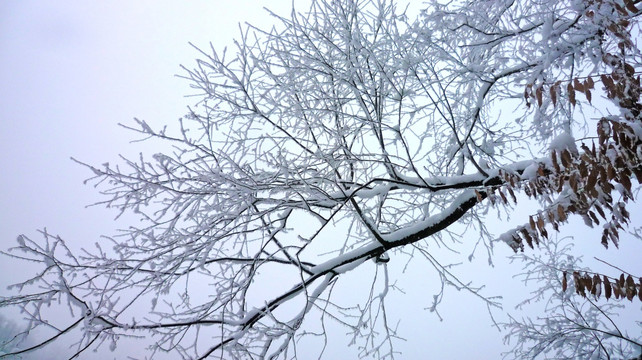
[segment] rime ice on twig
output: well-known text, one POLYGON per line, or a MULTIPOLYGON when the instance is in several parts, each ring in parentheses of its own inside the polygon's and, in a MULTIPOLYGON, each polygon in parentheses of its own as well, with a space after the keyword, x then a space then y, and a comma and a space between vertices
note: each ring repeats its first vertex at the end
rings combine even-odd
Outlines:
MULTIPOLYGON (((38 350, 54 340, 80 333, 75 349, 79 354, 107 343, 113 351, 121 338, 141 336, 150 341, 150 357, 165 351, 182 358, 293 358, 299 337, 319 338, 323 349, 329 339, 324 329, 330 323, 343 325, 361 357, 394 358, 396 340, 403 335, 387 312, 386 299, 394 286, 387 269, 400 258, 421 254, 443 286, 429 308, 437 313, 446 285, 470 292, 491 307, 498 304, 480 289, 457 277, 432 253, 437 246, 462 252, 471 241, 475 251, 485 251, 490 263, 495 235, 487 227, 489 206, 504 209, 519 205, 518 193, 540 200, 541 206, 518 227, 499 237, 516 251, 550 249, 549 231, 559 229, 572 213, 582 215, 590 226, 606 220, 602 243, 618 243, 620 230, 630 221, 626 206, 641 182, 640 155, 639 52, 629 31, 638 20, 637 5, 630 0, 560 1, 467 1, 431 5, 414 20, 389 1, 315 1, 306 12, 293 12, 290 17, 273 16, 278 25, 266 31, 249 26, 243 29, 233 51, 197 48, 199 60, 183 74, 201 100, 179 122, 177 131, 152 129, 143 119, 128 127, 142 137, 162 140, 173 146, 161 153, 89 167, 105 199, 103 205, 139 215, 141 222, 79 254, 70 253, 61 239, 44 232, 44 242, 21 237, 12 256, 39 263, 43 271, 14 287, 25 295, 2 297, 1 306, 20 306, 30 320, 29 329, 46 328, 54 334, 12 355, 38 350), (348 306, 335 296, 345 275, 358 271, 372 274, 362 305, 348 306), (600 119, 594 145, 578 143, 587 122, 581 115, 597 102, 600 85, 610 102, 604 111, 620 115, 600 119), (48 322, 43 308, 54 302, 69 307, 71 320, 57 327, 48 322)), ((590 327, 573 339, 579 355, 589 351, 584 338, 595 337, 600 328, 590 327)), ((514 328, 518 338, 539 328, 529 324, 514 328)), ((603 355, 612 340, 604 340, 594 354, 603 355)), ((534 267, 537 272, 553 278, 550 267, 534 267)), ((617 341, 639 341, 622 335, 617 341)), ((627 289, 640 290, 627 279, 627 289)))

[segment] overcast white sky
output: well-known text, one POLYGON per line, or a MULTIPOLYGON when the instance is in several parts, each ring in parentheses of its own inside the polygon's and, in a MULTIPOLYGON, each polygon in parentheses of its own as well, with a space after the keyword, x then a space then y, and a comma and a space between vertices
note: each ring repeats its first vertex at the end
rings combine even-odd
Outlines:
MULTIPOLYGON (((118 153, 136 154, 141 145, 128 143, 134 135, 119 127, 118 123, 130 123, 133 117, 147 120, 151 124, 171 123, 184 114, 186 106, 194 101, 183 96, 190 93, 186 81, 173 76, 181 72, 179 65, 191 66, 197 54, 187 43, 205 46, 211 41, 220 50, 238 34, 238 23, 247 21, 267 25, 272 22, 262 7, 267 6, 281 13, 288 12, 291 1, 239 0, 235 1, 203 0, 177 1, 106 1, 66 0, 62 2, 21 0, 1 0, 0 7, 0 243, 3 250, 15 243, 16 234, 24 233, 36 238, 35 230, 47 226, 50 232, 60 234, 75 247, 95 243, 101 234, 112 234, 117 226, 113 220, 115 214, 98 207, 84 209, 86 205, 101 199, 94 188, 81 184, 91 173, 69 160, 71 156, 92 164, 116 162, 118 153)), ((402 318, 401 327, 407 326, 408 343, 400 343, 406 359, 423 358, 422 354, 447 354, 444 358, 474 357, 494 360, 503 349, 500 335, 492 329, 484 305, 470 297, 451 296, 443 310, 444 322, 440 322, 426 311, 402 318)), ((417 276, 416 286, 408 288, 409 280, 405 284, 406 294, 395 307, 417 309, 427 306, 437 280, 422 279, 419 267, 411 270, 406 276, 417 276), (431 282, 430 291, 421 288, 431 282)), ((0 262, 0 290, 18 276, 25 276, 13 262, 0 262)), ((510 274, 504 274, 496 283, 510 278, 510 274)), ((503 291, 499 286, 494 294, 503 291)))
MULTIPOLYGON (((45 226, 70 238, 92 238, 113 228, 112 217, 96 207, 85 212, 82 207, 99 199, 91 187, 82 185, 82 181, 90 175, 87 170, 70 161, 70 156, 94 164, 117 160, 118 153, 135 153, 141 148, 128 144, 133 135, 120 127, 118 123, 131 124, 134 116, 155 124, 167 124, 185 114, 187 105, 195 100, 183 97, 190 92, 187 83, 173 75, 181 73, 180 64, 191 66, 197 53, 187 42, 206 47, 211 40, 219 49, 228 44, 238 32, 238 21, 266 21, 264 7, 269 2, 260 0, 230 2, 226 1, 113 1, 103 2, 66 0, 62 2, 20 0, 0 1, 0 154, 0 198, 2 221, 0 241, 5 245, 14 241, 16 234, 45 226)), ((269 5, 289 9, 290 2, 269 5)))

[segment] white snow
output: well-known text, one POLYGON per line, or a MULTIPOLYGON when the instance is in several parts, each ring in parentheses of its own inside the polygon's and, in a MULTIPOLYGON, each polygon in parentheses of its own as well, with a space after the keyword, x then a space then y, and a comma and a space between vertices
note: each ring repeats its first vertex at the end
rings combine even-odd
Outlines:
POLYGON ((552 141, 550 145, 550 150, 560 152, 564 150, 564 149, 568 149, 572 154, 578 154, 578 150, 573 136, 566 132, 563 132, 555 138, 552 141))
POLYGON ((529 166, 525 168, 521 176, 522 179, 527 180, 535 180, 537 177, 537 172, 539 168, 539 164, 537 162, 533 161, 529 166))

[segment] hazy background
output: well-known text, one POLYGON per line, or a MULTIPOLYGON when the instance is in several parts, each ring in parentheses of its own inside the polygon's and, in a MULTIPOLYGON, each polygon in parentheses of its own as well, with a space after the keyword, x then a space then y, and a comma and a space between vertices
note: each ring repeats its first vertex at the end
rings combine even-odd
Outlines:
MULTIPOLYGON (((267 27, 273 22, 262 7, 267 6, 282 14, 287 14, 292 5, 291 1, 203 1, 61 1, 2 0, 0 8, 0 249, 14 245, 16 236, 21 232, 38 239, 37 230, 46 226, 51 233, 59 234, 75 248, 92 245, 103 234, 113 234, 118 225, 131 220, 126 217, 115 223, 115 213, 100 207, 84 207, 101 199, 95 188, 81 184, 92 173, 70 160, 71 156, 91 164, 118 161, 118 154, 133 154, 146 149, 144 143, 129 144, 136 136, 120 127, 118 123, 131 124, 134 116, 160 126, 177 120, 195 100, 183 96, 192 93, 186 81, 173 75, 181 73, 180 64, 191 67, 198 54, 187 42, 206 48, 211 41, 218 50, 229 44, 238 33, 238 23, 245 21, 267 27)), ((460 358, 496 359, 504 348, 500 334, 491 328, 485 305, 473 297, 448 289, 441 311, 443 322, 422 309, 430 305, 430 299, 439 285, 438 279, 419 262, 409 267, 398 283, 407 293, 394 295, 388 305, 400 320, 401 335, 409 340, 398 345, 406 359, 433 358, 460 358)), ((464 267, 458 272, 468 278, 490 283, 486 295, 503 295, 508 297, 507 311, 512 300, 528 293, 527 289, 511 279, 520 267, 507 265, 503 256, 511 253, 507 248, 497 249, 496 270, 487 269, 483 252, 476 263, 464 267)), ((631 265, 625 270, 640 271, 635 254, 639 254, 639 242, 632 248, 623 241, 624 250, 606 252, 599 247, 599 233, 589 233, 581 226, 568 231, 587 240, 586 248, 619 265, 631 265)), ((23 264, 4 260, 0 261, 0 294, 12 282, 25 278, 34 270, 23 264)), ((340 357, 348 343, 341 329, 337 328, 338 335, 327 358, 340 357)), ((475 234, 467 234, 465 241, 476 242, 475 234)), ((354 358, 353 349, 340 358, 354 358)), ((297 10, 305 10, 302 2, 296 1, 297 10)))

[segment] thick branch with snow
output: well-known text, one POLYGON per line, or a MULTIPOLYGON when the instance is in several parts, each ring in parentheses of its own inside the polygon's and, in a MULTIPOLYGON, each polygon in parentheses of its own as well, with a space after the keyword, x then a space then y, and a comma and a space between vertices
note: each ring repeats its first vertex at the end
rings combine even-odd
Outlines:
MULTIPOLYGON (((626 199, 633 198, 630 180, 639 170, 640 117, 638 89, 639 51, 631 36, 639 14, 633 1, 478 1, 431 5, 415 18, 391 1, 316 1, 306 10, 283 17, 273 13, 277 25, 269 31, 247 26, 231 51, 197 48, 200 58, 184 74, 200 99, 174 129, 155 130, 142 119, 129 129, 173 146, 148 158, 122 159, 120 165, 88 166, 105 197, 104 205, 141 216, 142 222, 80 254, 70 252, 62 239, 45 232, 43 243, 23 236, 12 256, 41 263, 43 271, 14 288, 26 294, 0 298, 0 306, 21 306, 31 321, 31 328, 46 328, 54 334, 12 355, 36 351, 56 340, 78 332, 77 354, 129 336, 148 335, 151 356, 165 352, 185 358, 290 358, 296 354, 297 337, 314 333, 303 330, 311 317, 344 324, 366 357, 393 358, 396 333, 385 316, 385 296, 390 288, 386 264, 410 246, 430 259, 435 245, 458 246, 457 231, 476 229, 474 237, 491 258, 493 242, 499 237, 518 251, 547 236, 546 226, 561 226, 570 212, 589 217, 596 205, 621 215, 611 220, 613 230, 628 221, 622 213, 626 199), (385 291, 370 294, 365 306, 346 308, 333 301, 332 291, 344 274, 363 267, 385 268, 385 291), (500 236, 487 228, 486 210, 493 205, 502 208, 521 191, 540 200, 541 208, 520 228, 500 236), (600 122, 599 143, 604 155, 579 144, 576 133, 593 131, 595 120, 583 113, 595 110, 597 82, 604 82, 604 112, 620 113, 600 122), (55 301, 69 306, 71 316, 66 325, 52 326, 45 320, 45 306, 55 301), (624 200, 621 205, 606 194, 615 182, 624 200), (600 176, 611 164, 626 175, 600 176)), ((483 297, 476 289, 457 280, 437 261, 430 260, 443 283, 453 284, 483 297)))

